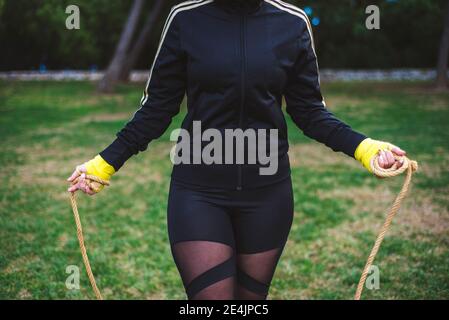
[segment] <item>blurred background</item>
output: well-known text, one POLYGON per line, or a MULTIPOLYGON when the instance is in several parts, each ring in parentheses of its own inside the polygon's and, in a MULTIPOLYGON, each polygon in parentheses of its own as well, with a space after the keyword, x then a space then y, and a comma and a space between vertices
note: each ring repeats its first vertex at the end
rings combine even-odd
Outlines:
MULTIPOLYGON (((352 0, 305 0, 291 2, 306 10, 315 28, 314 30, 321 68, 436 68, 439 46, 443 30, 446 0, 394 0, 374 1, 352 0), (365 9, 370 4, 377 4, 381 13, 381 28, 379 32, 367 30, 364 23, 366 18, 365 9)), ((15 1, 1 0, 0 5, 1 14, 0 35, 3 47, 0 53, 0 69, 4 71, 51 69, 63 70, 78 69, 105 69, 110 62, 124 26, 134 2, 130 0, 97 0, 93 1, 85 0, 72 1, 68 0, 21 0, 15 1), (67 16, 65 10, 71 3, 80 7, 80 29, 71 33, 64 27, 67 16)), ((181 2, 168 0, 162 1, 148 0, 136 2, 141 4, 139 15, 131 17, 129 23, 135 23, 135 31, 132 35, 129 56, 137 49, 139 36, 144 32, 143 46, 131 68, 138 69, 148 69, 159 40, 161 28, 172 5, 181 2)))
MULTIPOLYGON (((79 251, 65 180, 77 165, 92 158, 113 140, 115 134, 129 119, 138 106, 164 23, 170 8, 181 1, 156 0, 0 0, 0 299, 85 299, 93 297, 79 251), (67 266, 78 266, 80 271, 80 289, 70 290, 66 287, 67 266), (73 12, 65 9, 74 4, 80 9, 80 29, 67 30, 66 21, 73 12)), ((380 288, 364 291, 364 297, 374 299, 449 299, 449 98, 447 69, 449 48, 449 4, 447 0, 301 0, 292 2, 307 13, 313 26, 323 83, 323 92, 330 110, 354 128, 375 139, 387 140, 399 145, 420 163, 420 172, 415 177, 410 195, 388 234, 375 262, 380 271, 380 288), (381 29, 367 30, 365 7, 373 4, 379 7, 381 29)), ((379 180, 372 177, 354 160, 333 152, 305 137, 289 119, 290 155, 295 196, 295 218, 290 238, 273 281, 270 299, 350 299, 385 213, 402 183, 402 179, 379 180)), ((180 125, 186 110, 183 102, 182 110, 164 136, 150 145, 149 150, 131 159, 113 178, 111 187, 94 197, 79 197, 79 205, 93 271, 106 299, 185 299, 182 285, 171 257, 166 228, 166 205, 170 171, 170 132, 180 125)))

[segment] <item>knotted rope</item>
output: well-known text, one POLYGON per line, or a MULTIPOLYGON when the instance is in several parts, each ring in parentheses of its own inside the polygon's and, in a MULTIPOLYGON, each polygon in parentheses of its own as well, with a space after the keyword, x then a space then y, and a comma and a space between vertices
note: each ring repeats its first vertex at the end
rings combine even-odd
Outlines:
POLYGON ((406 157, 401 157, 395 156, 396 160, 403 160, 403 165, 399 168, 397 168, 397 161, 391 168, 387 169, 381 168, 378 162, 378 155, 371 160, 371 168, 374 174, 379 177, 384 178, 397 176, 407 171, 407 173, 401 190, 394 201, 379 232, 378 236, 370 253, 358 284, 354 299, 356 300, 360 300, 361 296, 368 273, 377 254, 385 235, 389 228, 394 217, 400 208, 402 202, 408 192, 413 172, 418 171, 418 163, 409 159, 406 157))
MULTIPOLYGON (((96 284, 95 278, 93 274, 91 269, 87 252, 85 245, 81 222, 78 210, 76 201, 75 192, 71 192, 70 197, 72 209, 74 216, 77 229, 77 235, 82 256, 88 277, 94 292, 98 300, 103 300, 101 293, 96 284)), ((105 186, 109 186, 110 182, 92 175, 86 175, 85 179, 88 186, 93 190, 98 190, 98 186, 93 183, 95 182, 105 186)), ((72 186, 78 183, 79 177, 72 182, 72 186)))
MULTIPOLYGON (((394 157, 398 160, 402 160, 403 164, 399 169, 396 162, 391 168, 387 169, 381 168, 378 162, 378 156, 374 156, 371 162, 371 167, 374 174, 379 177, 384 178, 397 176, 407 171, 407 173, 401 190, 392 205, 387 215, 384 223, 380 230, 377 238, 366 263, 357 287, 356 293, 354 299, 359 301, 361 296, 368 273, 377 254, 385 235, 389 228, 394 217, 400 208, 402 202, 408 192, 413 172, 418 171, 418 166, 417 162, 411 160, 406 157, 394 157)), ((103 300, 101 293, 96 284, 95 278, 91 269, 85 245, 81 222, 76 202, 75 193, 71 191, 70 198, 77 229, 77 235, 83 260, 90 283, 98 300, 103 300)), ((93 190, 98 190, 98 185, 92 184, 95 182, 107 187, 111 184, 107 181, 92 175, 86 175, 85 179, 88 186, 93 190)), ((78 183, 79 177, 72 182, 73 185, 78 183)))

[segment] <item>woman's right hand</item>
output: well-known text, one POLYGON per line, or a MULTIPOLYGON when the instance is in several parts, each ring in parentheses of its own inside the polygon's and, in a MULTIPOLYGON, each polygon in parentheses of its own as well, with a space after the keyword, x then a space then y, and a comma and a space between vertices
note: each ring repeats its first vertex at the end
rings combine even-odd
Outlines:
POLYGON ((87 179, 85 175, 92 175, 101 178, 102 180, 109 181, 112 175, 115 173, 115 169, 110 165, 98 154, 95 158, 81 165, 77 166, 72 175, 66 180, 73 184, 68 188, 68 192, 75 192, 79 190, 89 195, 93 195, 101 191, 104 187, 104 185, 98 182, 87 179))
POLYGON ((86 175, 87 171, 86 166, 87 165, 83 164, 76 167, 76 168, 72 174, 67 180, 69 182, 73 184, 68 188, 68 192, 75 192, 79 190, 89 195, 93 195, 97 193, 92 190, 89 186, 88 182, 86 180, 86 175))

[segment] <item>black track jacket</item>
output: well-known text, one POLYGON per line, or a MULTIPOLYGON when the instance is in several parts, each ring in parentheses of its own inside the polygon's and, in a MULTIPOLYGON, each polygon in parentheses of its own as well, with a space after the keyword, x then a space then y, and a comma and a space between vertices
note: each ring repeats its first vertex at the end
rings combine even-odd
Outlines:
POLYGON ((117 170, 134 154, 146 149, 149 142, 161 136, 179 111, 183 97, 187 96, 187 114, 181 126, 191 133, 194 121, 201 121, 202 130, 213 128, 222 132, 226 129, 277 129, 279 142, 278 151, 278 171, 272 175, 260 175, 260 164, 174 164, 172 178, 194 185, 232 189, 252 188, 271 184, 289 176, 288 143, 286 122, 281 107, 284 96, 287 105, 286 110, 298 127, 308 136, 332 148, 353 157, 356 148, 365 137, 334 117, 326 108, 320 89, 319 73, 311 26, 306 14, 301 9, 279 0, 249 0, 245 1, 227 0, 200 0, 184 2, 172 8, 164 27, 160 42, 139 109, 133 117, 117 135, 117 139, 99 154, 117 170))

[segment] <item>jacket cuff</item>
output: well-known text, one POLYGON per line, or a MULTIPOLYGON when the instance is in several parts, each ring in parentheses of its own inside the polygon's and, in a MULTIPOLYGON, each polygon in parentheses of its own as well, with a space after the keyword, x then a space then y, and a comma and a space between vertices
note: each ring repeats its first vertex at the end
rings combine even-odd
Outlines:
POLYGON ((349 156, 355 159, 355 153, 357 148, 363 140, 367 139, 368 138, 364 135, 360 133, 353 131, 350 137, 347 142, 344 146, 342 151, 349 156))
POLYGON ((126 144, 125 144, 118 138, 113 141, 110 145, 101 152, 100 151, 100 156, 117 171, 121 168, 126 161, 134 154, 129 149, 126 144))

